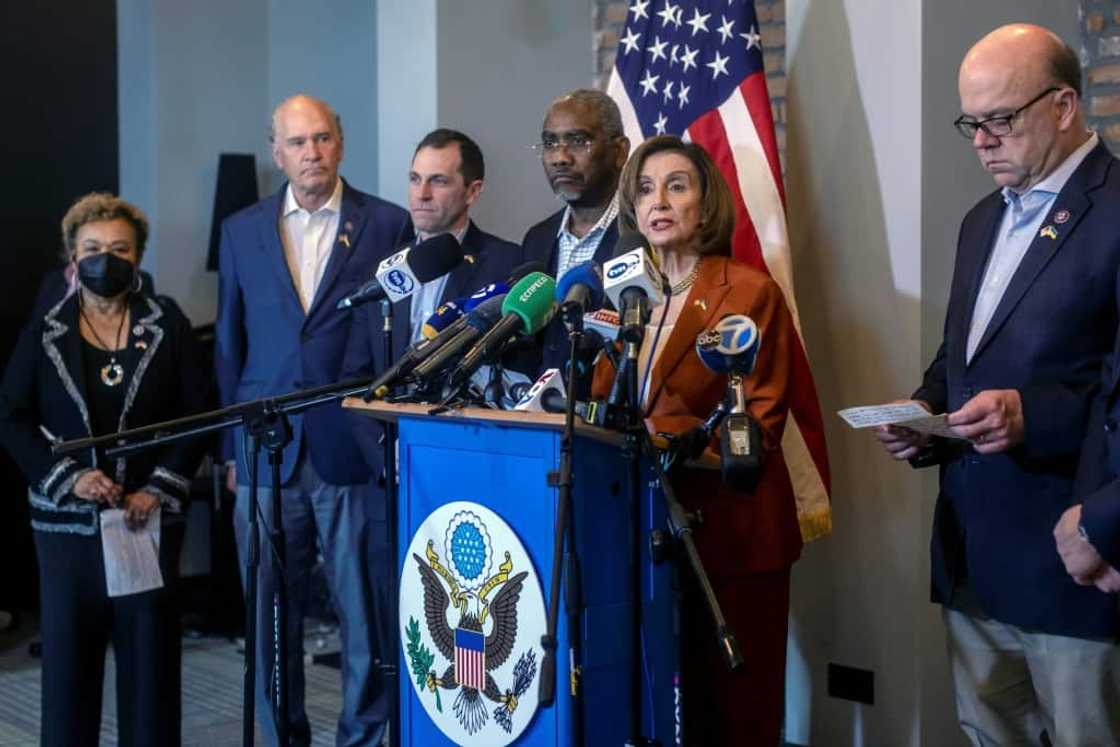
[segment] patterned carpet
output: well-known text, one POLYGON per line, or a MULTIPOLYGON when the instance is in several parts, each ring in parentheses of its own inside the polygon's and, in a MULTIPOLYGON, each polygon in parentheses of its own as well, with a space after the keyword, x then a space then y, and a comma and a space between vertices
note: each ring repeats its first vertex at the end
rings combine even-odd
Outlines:
MULTIPOLYGON (((242 656, 233 642, 223 639, 211 638, 199 640, 184 639, 183 662, 183 744, 201 747, 220 747, 240 745, 242 732, 242 692, 243 670, 242 656)), ((36 745, 38 741, 40 700, 39 661, 28 656, 28 643, 34 639, 34 623, 25 623, 20 633, 0 635, 0 747, 36 745)), ((312 727, 313 745, 334 745, 335 723, 341 702, 340 679, 338 670, 310 663, 306 668, 306 708, 312 727)), ((114 668, 111 650, 106 665, 101 745, 115 745, 117 741, 115 715, 114 668)), ((329 632, 313 633, 306 641, 306 650, 321 653, 337 648, 337 641, 329 632)))

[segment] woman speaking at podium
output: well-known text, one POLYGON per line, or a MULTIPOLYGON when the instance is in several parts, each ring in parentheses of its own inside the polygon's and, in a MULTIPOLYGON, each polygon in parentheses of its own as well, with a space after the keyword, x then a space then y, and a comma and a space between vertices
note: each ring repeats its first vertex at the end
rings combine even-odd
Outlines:
MULTIPOLYGON (((787 415, 791 352, 796 342, 794 325, 779 288, 767 275, 729 257, 736 213, 731 192, 709 155, 701 147, 668 135, 645 140, 626 164, 619 185, 620 230, 639 232, 647 239, 672 290, 660 306, 653 307, 638 361, 639 401, 650 431, 680 435, 694 431, 726 397, 727 377, 707 369, 695 351, 696 337, 730 314, 748 315, 758 326, 761 342, 753 372, 744 377, 748 414, 760 425, 765 456, 757 488, 749 495, 723 486, 720 470, 680 469, 673 484, 685 509, 702 514, 703 522, 694 524, 695 542, 725 615, 740 643, 745 663, 735 674, 728 671, 716 642, 709 613, 697 591, 687 595, 682 609, 685 730, 687 744, 778 745, 782 722, 790 569, 800 553, 801 539, 789 475, 779 447, 787 415)), ((615 371, 605 358, 595 372, 594 395, 602 397, 610 390, 615 371)))
POLYGON ((179 623, 170 590, 176 574, 182 535, 182 510, 205 443, 180 441, 122 458, 108 459, 100 449, 55 455, 51 443, 100 435, 181 417, 205 409, 210 378, 186 317, 171 300, 146 293, 138 269, 149 229, 140 209, 110 194, 93 193, 72 204, 61 223, 65 255, 78 278, 78 286, 30 320, 10 357, 0 390, 0 440, 28 479, 31 519, 41 579, 42 689, 40 745, 97 745, 99 738, 106 645, 113 644, 116 668, 118 738, 121 744, 172 746, 180 743, 179 623), (121 573, 107 576, 106 548, 131 546, 130 536, 158 544, 158 560, 150 544, 148 563, 122 561, 121 573), (118 577, 138 578, 143 570, 144 583, 116 585, 118 577))

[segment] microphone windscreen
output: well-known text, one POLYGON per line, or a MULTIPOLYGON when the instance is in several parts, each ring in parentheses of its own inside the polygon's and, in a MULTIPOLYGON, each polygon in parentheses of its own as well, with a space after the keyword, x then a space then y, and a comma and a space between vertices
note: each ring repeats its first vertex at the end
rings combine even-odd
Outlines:
POLYGON ((563 303, 571 289, 577 285, 586 286, 590 291, 589 309, 597 309, 603 307, 604 293, 602 271, 598 264, 591 259, 567 270, 557 283, 555 297, 557 302, 563 303))
POLYGON ((556 284, 553 278, 541 272, 528 274, 512 287, 502 305, 502 315, 515 314, 520 318, 523 326, 521 332, 531 335, 543 328, 550 320, 555 307, 554 297, 556 284))
POLYGON ((488 285, 480 289, 463 301, 463 310, 468 313, 485 301, 492 297, 508 293, 509 285, 501 282, 488 285))
POLYGON ((728 315, 721 319, 714 328, 698 335, 696 342, 696 351, 701 360, 708 368, 717 373, 734 373, 748 376, 754 368, 760 343, 760 334, 756 324, 750 317, 743 315, 728 315))
POLYGON ((409 254, 409 264, 417 280, 422 283, 428 282, 445 275, 463 262, 464 256, 461 246, 454 236, 449 233, 441 233, 417 244, 409 254))
POLYGON ((627 231, 620 234, 617 240, 613 251, 612 258, 621 256, 636 249, 642 249, 652 255, 652 251, 648 239, 640 233, 627 231))
POLYGON ((459 319, 463 317, 466 310, 464 306, 466 299, 459 299, 441 305, 436 310, 424 323, 422 327, 422 335, 427 339, 433 339, 443 330, 459 319))
POLYGON ((503 304, 507 296, 499 295, 486 300, 477 306, 468 316, 468 324, 484 332, 494 325, 503 316, 503 304))

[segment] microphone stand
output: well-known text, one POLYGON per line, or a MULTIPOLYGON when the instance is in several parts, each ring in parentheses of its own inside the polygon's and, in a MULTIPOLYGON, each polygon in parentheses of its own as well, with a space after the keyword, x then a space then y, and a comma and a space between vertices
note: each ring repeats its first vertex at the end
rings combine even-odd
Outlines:
MULTIPOLYGON (((571 712, 572 716, 571 731, 572 745, 583 746, 583 715, 580 684, 582 655, 581 650, 582 585, 581 570, 577 549, 574 513, 572 463, 574 436, 575 398, 570 396, 566 398, 564 427, 562 433, 558 473, 550 474, 550 482, 558 488, 558 507, 554 536, 553 559, 548 607, 547 630, 541 641, 543 651, 538 704, 544 708, 553 703, 557 678, 556 669, 556 631, 558 622, 561 573, 563 567, 565 598, 568 624, 571 712)), ((576 305, 561 308, 569 329, 570 354, 566 385, 569 392, 574 391, 576 376, 574 360, 583 335, 582 310, 576 305)))
MULTIPOLYGON (((384 621, 375 621, 379 628, 385 621, 389 630, 382 630, 380 636, 388 648, 382 652, 381 672, 391 689, 389 723, 390 747, 397 747, 400 742, 400 696, 398 683, 399 637, 388 632, 394 630, 398 616, 397 569, 398 543, 397 511, 396 424, 385 420, 384 424, 384 448, 383 457, 385 480, 385 491, 389 573, 386 580, 388 603, 384 621)), ((384 360, 386 368, 390 366, 394 357, 393 342, 393 303, 386 299, 381 301, 381 312, 383 323, 384 360)))
POLYGON ((244 747, 254 746, 255 687, 257 626, 257 610, 259 555, 259 530, 257 514, 258 477, 258 451, 262 446, 268 451, 272 477, 273 527, 269 537, 273 547, 274 576, 276 584, 273 600, 274 680, 274 709, 278 741, 287 745, 288 728, 287 717, 288 689, 286 659, 287 595, 283 585, 286 575, 280 480, 283 449, 292 438, 288 415, 361 394, 370 383, 370 379, 359 379, 237 404, 216 410, 97 437, 77 439, 53 445, 52 452, 56 455, 105 446, 108 459, 145 451, 172 442, 196 437, 237 426, 244 426, 251 442, 247 458, 250 481, 246 589, 246 624, 243 732, 244 747))

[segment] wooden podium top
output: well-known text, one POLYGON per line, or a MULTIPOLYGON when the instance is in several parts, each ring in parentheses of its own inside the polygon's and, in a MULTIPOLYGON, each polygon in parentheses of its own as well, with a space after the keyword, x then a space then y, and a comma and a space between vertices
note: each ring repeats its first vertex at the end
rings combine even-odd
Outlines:
MULTIPOLYGON (((396 422, 401 416, 414 417, 435 417, 453 421, 502 424, 510 427, 545 428, 558 431, 563 429, 565 416, 561 414, 499 410, 479 407, 453 408, 432 416, 429 412, 437 406, 430 404, 392 403, 376 400, 368 403, 357 397, 349 397, 342 402, 343 407, 359 411, 370 417, 388 422, 396 422)), ((588 424, 577 417, 574 422, 577 435, 615 446, 622 446, 624 434, 588 424)), ((719 456, 706 449, 698 460, 687 462, 687 466, 719 469, 719 456)), ((651 434, 651 439, 655 447, 662 450, 668 446, 668 441, 660 435, 651 434)))

